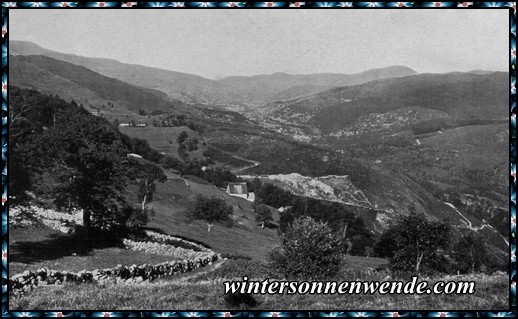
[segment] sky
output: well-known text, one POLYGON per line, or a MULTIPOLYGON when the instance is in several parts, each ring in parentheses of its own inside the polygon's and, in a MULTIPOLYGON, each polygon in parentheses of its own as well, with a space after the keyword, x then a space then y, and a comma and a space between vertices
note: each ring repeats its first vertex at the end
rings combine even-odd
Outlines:
POLYGON ((282 72, 294 74, 333 73, 356 73, 370 69, 402 64, 422 73, 464 72, 479 69, 495 71, 508 71, 509 56, 509 11, 496 9, 454 10, 382 10, 304 9, 288 10, 270 9, 266 10, 254 9, 195 10, 159 9, 102 10, 17 9, 9 11, 9 40, 27 40, 51 50, 91 57, 111 58, 125 63, 138 64, 199 75, 214 79, 232 75, 252 75, 282 72))

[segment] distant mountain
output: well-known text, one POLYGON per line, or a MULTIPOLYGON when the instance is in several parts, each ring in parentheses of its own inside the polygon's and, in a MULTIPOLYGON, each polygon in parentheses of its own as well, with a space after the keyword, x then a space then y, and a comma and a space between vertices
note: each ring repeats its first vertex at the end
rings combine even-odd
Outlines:
POLYGON ((459 118, 500 119, 505 117, 508 111, 507 74, 502 72, 496 72, 488 74, 456 73, 442 74, 423 74, 399 78, 374 81, 360 85, 336 88, 307 97, 285 102, 270 103, 266 108, 271 117, 279 118, 297 124, 302 124, 315 127, 326 133, 335 133, 348 128, 358 130, 363 126, 376 121, 383 127, 396 126, 407 118, 408 125, 440 118, 459 118))
POLYGON ((122 63, 112 59, 82 57, 77 55, 60 53, 43 48, 31 42, 23 41, 9 41, 9 55, 42 55, 85 67, 97 73, 123 81, 134 85, 156 90, 166 93, 169 97, 187 102, 192 102, 215 103, 219 102, 220 92, 224 91, 224 86, 217 82, 200 76, 166 70, 138 65, 122 63))
POLYGON ((277 100, 287 100, 320 92, 330 88, 360 84, 370 81, 382 79, 407 76, 417 74, 414 70, 401 66, 394 66, 380 69, 376 69, 354 74, 320 74, 294 75, 283 73, 277 73, 269 75, 245 76, 236 76, 226 77, 216 81, 195 75, 139 65, 122 63, 112 59, 82 57, 77 55, 60 53, 43 48, 31 42, 23 41, 9 41, 9 55, 40 55, 82 66, 102 75, 111 77, 138 86, 163 92, 172 98, 191 103, 235 105, 255 105, 277 100))
POLYGON ((150 111, 155 110, 165 112, 172 111, 173 107, 184 109, 189 108, 184 103, 170 99, 165 93, 132 85, 119 80, 101 75, 84 67, 39 55, 41 56, 10 56, 10 83, 20 87, 29 87, 47 94, 56 94, 66 100, 74 100, 78 103, 94 108, 102 106, 107 107, 108 101, 114 104, 113 111, 137 113, 140 108, 150 111))
POLYGON ((296 75, 281 73, 276 73, 268 75, 246 76, 234 76, 222 78, 218 82, 223 83, 231 87, 230 93, 240 95, 241 98, 250 102, 258 104, 277 99, 286 100, 324 91, 330 88, 362 84, 371 81, 389 78, 398 78, 418 74, 414 70, 403 66, 391 66, 389 67, 369 70, 364 72, 353 74, 342 74, 324 73, 318 74, 296 75))
POLYGON ((493 73, 496 71, 491 71, 485 70, 475 69, 477 70, 472 70, 467 73, 478 74, 488 74, 493 73))

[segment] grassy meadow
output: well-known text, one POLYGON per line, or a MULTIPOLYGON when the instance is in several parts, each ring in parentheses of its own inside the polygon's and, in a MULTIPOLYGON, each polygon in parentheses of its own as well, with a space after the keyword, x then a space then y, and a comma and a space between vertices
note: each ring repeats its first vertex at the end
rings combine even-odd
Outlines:
MULTIPOLYGON (((472 295, 359 295, 255 295, 258 306, 250 307, 243 305, 231 305, 224 300, 223 282, 230 279, 237 279, 246 274, 258 280, 270 275, 267 266, 258 262, 240 259, 221 262, 195 273, 184 274, 166 279, 134 285, 125 284, 102 286, 90 284, 41 287, 25 295, 10 300, 10 309, 17 310, 33 309, 40 310, 50 309, 75 310, 99 309, 136 310, 306 310, 356 310, 360 309, 401 310, 443 310, 447 309, 464 310, 495 310, 508 308, 508 279, 506 275, 483 276, 460 276, 454 280, 476 280, 476 293, 472 295)), ((363 270, 367 265, 376 266, 385 261, 375 258, 352 257, 349 261, 342 274, 334 280, 340 281, 349 280, 387 280, 385 272, 374 273, 363 270)), ((432 283, 442 278, 436 277, 428 281, 432 283)))
POLYGON ((134 138, 138 138, 147 140, 152 148, 169 156, 172 156, 179 159, 177 139, 181 132, 185 131, 189 137, 196 137, 200 141, 198 144, 198 150, 189 152, 189 156, 192 158, 203 158, 202 154, 207 148, 201 143, 202 139, 199 134, 186 127, 154 127, 150 125, 146 127, 119 127, 120 132, 134 138))
MULTIPOLYGON (((244 276, 257 280, 278 278, 265 263, 267 253, 279 243, 276 229, 262 228, 255 222, 252 204, 242 199, 230 197, 222 190, 206 183, 199 183, 194 179, 186 179, 168 172, 168 181, 158 184, 151 206, 156 212, 148 226, 164 233, 185 238, 205 245, 229 258, 192 272, 141 284, 73 284, 41 286, 26 294, 8 299, 11 310, 91 310, 96 309, 131 310, 247 310, 345 310, 368 309, 393 310, 443 310, 447 309, 466 310, 495 310, 508 308, 508 275, 484 275, 441 278, 437 277, 427 278, 430 283, 440 280, 475 280, 476 292, 472 295, 308 295, 255 295, 256 306, 229 304, 225 299, 223 282, 229 280, 240 280, 244 276), (201 221, 189 221, 187 212, 190 204, 197 194, 221 197, 234 207, 233 227, 217 223, 208 233, 206 224, 201 221)), ((42 225, 10 227, 9 264, 9 276, 25 271, 45 267, 55 270, 79 271, 113 267, 117 265, 155 264, 171 260, 171 256, 163 256, 122 249, 115 244, 97 247, 86 255, 75 254, 79 249, 73 236, 64 234, 42 225)), ((387 263, 386 259, 352 256, 348 256, 340 274, 334 280, 339 282, 347 280, 381 281, 394 280, 388 272, 377 269, 387 263)), ((134 185, 129 188, 129 196, 136 190, 134 185)), ((274 213, 274 220, 280 217, 274 213)), ((406 282, 410 278, 400 278, 406 282)))

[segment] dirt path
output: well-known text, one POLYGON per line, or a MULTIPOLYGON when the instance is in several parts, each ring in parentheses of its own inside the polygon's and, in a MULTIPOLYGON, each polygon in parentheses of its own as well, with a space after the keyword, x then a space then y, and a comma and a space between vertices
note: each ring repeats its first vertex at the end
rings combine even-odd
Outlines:
POLYGON ((208 145, 208 147, 210 147, 221 152, 230 156, 236 159, 247 162, 252 163, 252 165, 250 165, 240 168, 232 170, 230 171, 235 174, 238 172, 240 172, 257 166, 261 164, 259 162, 244 158, 233 154, 227 151, 225 151, 221 149, 211 145, 208 145))
POLYGON ((477 230, 472 225, 471 221, 460 212, 453 204, 448 202, 443 202, 457 212, 465 221, 462 222, 469 228, 473 230, 477 230))
POLYGON ((462 222, 466 225, 466 227, 474 231, 478 231, 483 229, 487 227, 488 228, 499 234, 506 244, 509 245, 509 243, 507 239, 499 233, 497 231, 494 227, 486 223, 483 225, 479 227, 474 227, 469 219, 462 214, 453 204, 447 202, 443 202, 449 206, 457 212, 460 216, 464 218, 465 221, 462 222))

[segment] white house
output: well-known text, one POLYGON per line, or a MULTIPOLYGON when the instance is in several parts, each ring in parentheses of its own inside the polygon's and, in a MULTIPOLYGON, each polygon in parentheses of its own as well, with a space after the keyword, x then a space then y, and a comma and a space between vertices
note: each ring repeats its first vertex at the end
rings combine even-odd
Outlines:
POLYGON ((227 188, 225 192, 231 196, 239 197, 252 202, 255 200, 255 194, 253 193, 249 193, 245 182, 241 182, 235 183, 229 182, 227 188))

